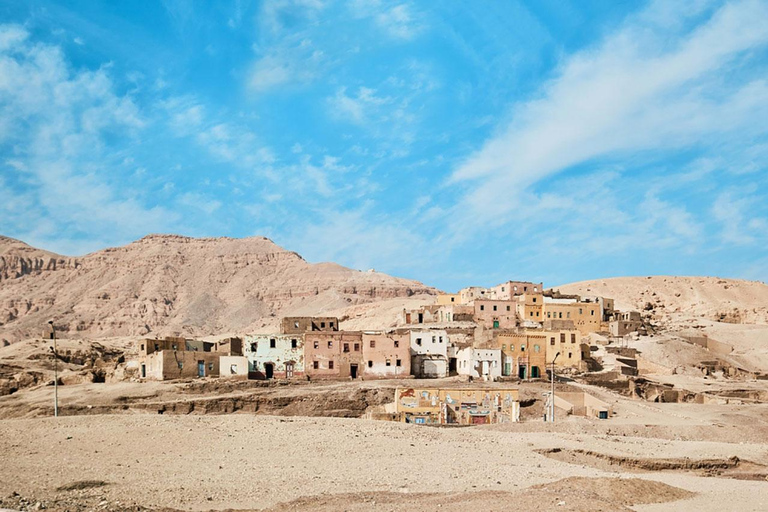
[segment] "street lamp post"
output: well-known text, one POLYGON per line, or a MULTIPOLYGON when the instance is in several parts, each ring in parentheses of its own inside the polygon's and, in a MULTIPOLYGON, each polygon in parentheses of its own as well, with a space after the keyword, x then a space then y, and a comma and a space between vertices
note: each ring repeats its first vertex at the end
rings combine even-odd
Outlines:
POLYGON ((551 384, 550 407, 550 422, 555 422, 555 390, 554 386, 555 368, 555 362, 557 358, 560 354, 558 351, 552 361, 551 378, 551 384))
POLYGON ((58 395, 57 391, 58 383, 58 376, 57 367, 58 357, 57 350, 55 329, 53 323, 53 321, 49 321, 51 335, 53 339, 54 345, 53 347, 49 347, 53 353, 54 359, 54 413, 55 417, 58 417, 58 395))

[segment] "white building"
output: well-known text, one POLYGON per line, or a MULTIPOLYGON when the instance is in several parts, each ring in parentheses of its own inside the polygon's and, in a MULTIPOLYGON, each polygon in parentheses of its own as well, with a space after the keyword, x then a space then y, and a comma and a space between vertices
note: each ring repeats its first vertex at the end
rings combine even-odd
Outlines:
POLYGON ((291 378, 304 376, 304 343, 302 334, 257 334, 245 336, 243 352, 248 361, 249 370, 249 376, 256 379, 291 378))
POLYGON ((438 378, 448 376, 448 361, 447 354, 449 343, 449 338, 446 330, 410 330, 410 337, 411 361, 411 373, 418 378, 438 378))
POLYGON ((502 356, 500 349, 491 349, 466 347, 457 350, 457 372, 461 375, 466 375, 487 381, 492 381, 501 376, 502 372, 501 358, 502 356))

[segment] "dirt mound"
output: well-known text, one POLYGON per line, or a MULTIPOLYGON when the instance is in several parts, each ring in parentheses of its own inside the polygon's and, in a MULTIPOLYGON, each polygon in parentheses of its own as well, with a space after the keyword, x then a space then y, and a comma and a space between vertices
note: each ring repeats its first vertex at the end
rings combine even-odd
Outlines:
POLYGON ((13 239, 0 237, 0 339, 14 341, 39 334, 49 319, 54 319, 57 330, 62 337, 98 337, 155 334, 179 334, 200 335, 258 329, 272 323, 280 316, 294 314, 318 314, 354 305, 423 294, 432 295, 437 291, 420 283, 375 272, 361 272, 330 263, 310 264, 296 253, 282 248, 262 236, 242 239, 220 238, 192 238, 170 235, 152 235, 122 247, 106 249, 78 258, 69 258, 33 248, 13 239))
POLYGON ((571 511, 629 511, 632 505, 670 502, 692 497, 694 493, 659 482, 636 479, 570 477, 547 484, 534 486, 521 492, 485 491, 462 493, 409 493, 406 488, 401 492, 379 492, 353 493, 304 497, 266 509, 274 512, 310 510, 329 511, 344 510, 348 511, 365 510, 438 510, 453 511, 476 510, 510 510, 510 504, 517 503, 536 504, 536 509, 554 507, 558 510, 571 511))
POLYGON ((578 449, 574 450, 555 448, 538 451, 543 455, 560 461, 578 465, 584 465, 607 471, 635 471, 639 472, 676 471, 692 472, 701 476, 709 476, 747 480, 763 481, 768 480, 768 468, 764 465, 753 462, 741 460, 735 456, 727 458, 711 459, 665 458, 654 459, 619 456, 578 449))

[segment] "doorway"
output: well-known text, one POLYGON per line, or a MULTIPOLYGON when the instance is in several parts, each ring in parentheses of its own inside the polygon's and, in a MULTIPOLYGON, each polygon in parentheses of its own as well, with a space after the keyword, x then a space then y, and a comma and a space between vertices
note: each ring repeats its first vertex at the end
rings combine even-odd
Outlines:
POLYGON ((482 425, 487 423, 487 416, 477 415, 476 416, 472 416, 472 424, 475 425, 482 425))
POLYGON ((494 329, 498 329, 500 326, 500 324, 498 320, 494 320, 493 323, 493 327, 494 329))
POLYGON ((540 376, 539 366, 532 366, 531 369, 531 378, 539 378, 540 376))
POLYGON ((512 365, 510 362, 506 362, 504 365, 504 370, 503 375, 506 376, 510 376, 511 374, 511 369, 512 365))
POLYGON ((519 366, 518 377, 521 379, 525 379, 526 377, 526 367, 524 366, 519 366))
POLYGON ((147 365, 143 364, 141 366, 141 376, 142 378, 146 378, 146 366, 147 365))
POLYGON ((293 377, 293 373, 294 365, 293 363, 287 363, 285 364, 286 378, 291 378, 293 377))
POLYGON ((356 364, 351 364, 350 367, 350 375, 352 379, 356 379, 358 375, 358 365, 356 364))
POLYGON ((265 378, 268 379, 272 379, 274 375, 274 365, 271 363, 265 363, 265 378))
POLYGON ((457 374, 457 358, 449 358, 449 375, 453 376, 457 374))
POLYGON ((419 324, 423 323, 423 313, 419 313, 418 316, 418 322, 419 324))
POLYGON ((198 377, 204 377, 205 375, 205 362, 203 361, 198 361, 198 377))

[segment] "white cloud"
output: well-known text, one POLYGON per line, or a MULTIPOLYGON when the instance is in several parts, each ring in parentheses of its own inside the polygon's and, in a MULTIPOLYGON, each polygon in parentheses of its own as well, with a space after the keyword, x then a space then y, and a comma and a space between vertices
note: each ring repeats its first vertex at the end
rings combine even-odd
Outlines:
MULTIPOLYGON (((19 200, 34 206, 25 209, 27 218, 5 229, 14 229, 29 242, 46 242, 55 248, 68 241, 69 248, 93 246, 95 238, 100 244, 120 242, 172 224, 176 219, 175 214, 159 207, 147 207, 137 199, 138 193, 127 188, 113 188, 105 178, 108 170, 119 166, 124 157, 111 154, 107 147, 106 133, 129 137, 145 126, 145 121, 131 96, 117 94, 107 68, 91 71, 72 71, 58 46, 28 43, 28 34, 18 26, 0 26, 0 102, 5 129, 0 131, 0 149, 14 153, 12 164, 25 186, 14 191, 19 200), (72 241, 84 235, 86 239, 80 242, 72 241)), ((10 219, 9 203, 0 204, 0 217, 10 219)))
MULTIPOLYGON (((654 5, 638 20, 631 21, 597 47, 583 51, 565 60, 556 78, 547 83, 538 98, 515 106, 512 121, 478 151, 457 168, 452 177, 453 183, 470 182, 469 191, 456 208, 475 217, 479 223, 510 211, 516 205, 511 199, 517 191, 571 166, 599 157, 625 152, 687 147, 701 142, 707 136, 722 136, 736 130, 766 130, 765 120, 768 116, 768 86, 761 78, 745 82, 727 81, 729 66, 745 52, 765 46, 768 41, 768 6, 765 2, 748 1, 725 4, 704 23, 687 33, 670 33, 669 28, 679 26, 668 19, 676 13, 657 13, 654 5)), ((679 229, 685 230, 685 222, 681 219, 679 229)))
POLYGON ((376 95, 376 90, 364 87, 360 87, 356 94, 348 95, 345 87, 341 87, 337 91, 335 96, 329 100, 332 110, 333 115, 340 119, 347 120, 359 124, 367 122, 378 110, 382 106, 392 103, 393 99, 386 97, 380 97, 376 95))
POLYGON ((393 5, 377 0, 356 0, 350 4, 353 12, 358 18, 372 18, 377 26, 393 39, 400 40, 411 40, 426 30, 425 18, 422 14, 415 12, 411 4, 406 2, 393 5))

